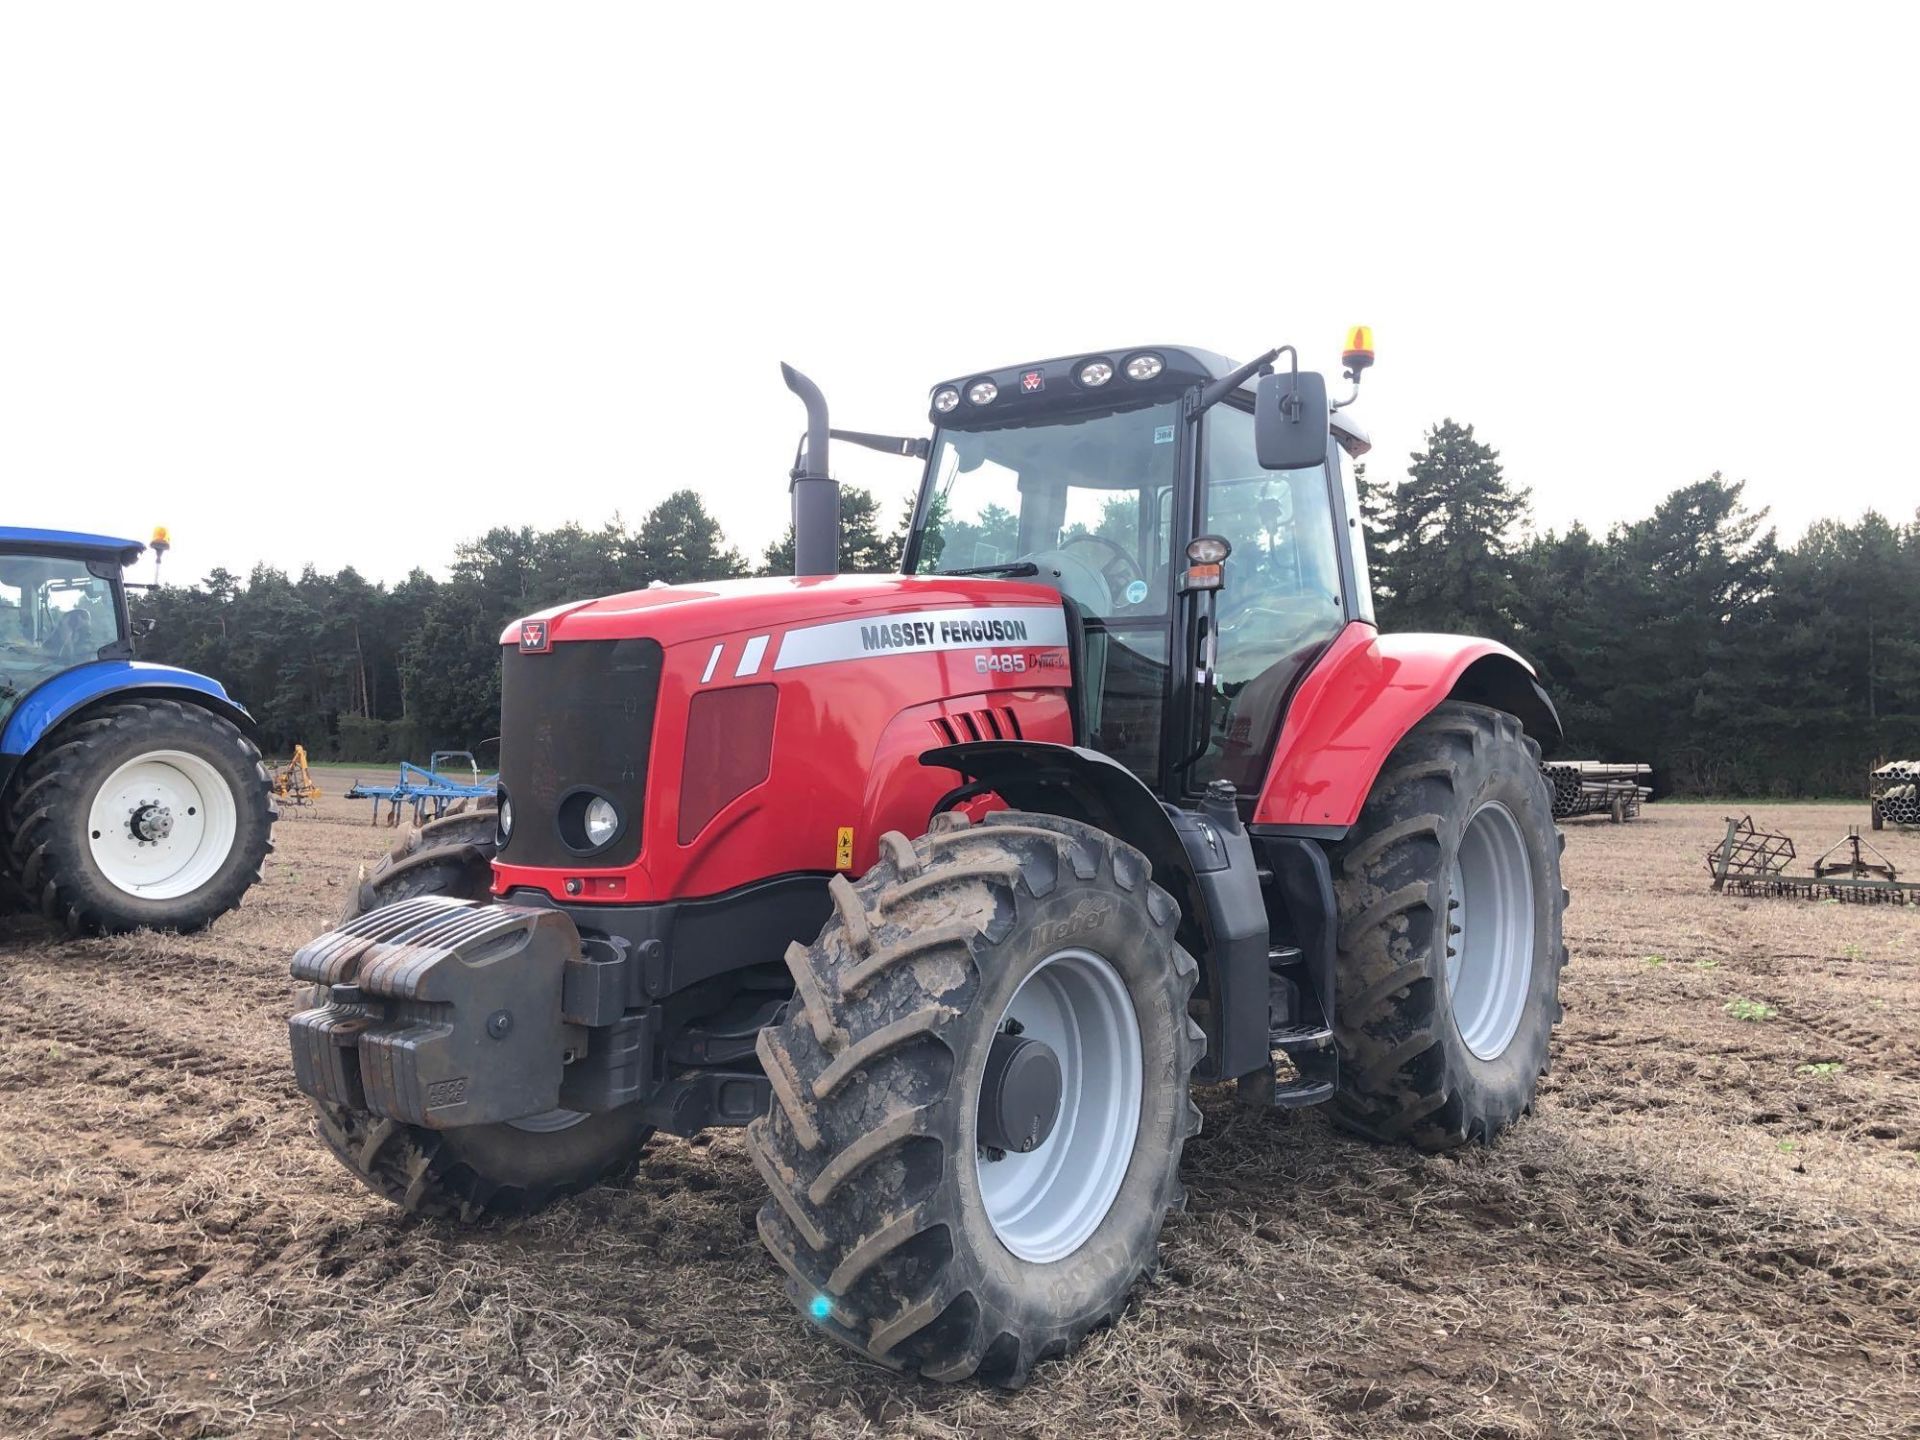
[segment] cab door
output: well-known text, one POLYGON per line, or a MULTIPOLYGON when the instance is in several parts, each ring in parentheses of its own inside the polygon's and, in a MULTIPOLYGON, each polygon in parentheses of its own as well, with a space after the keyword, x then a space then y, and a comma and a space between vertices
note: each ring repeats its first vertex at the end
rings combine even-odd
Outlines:
MULTIPOLYGON (((1318 656, 1356 613, 1352 552, 1342 541, 1350 528, 1337 448, 1330 443, 1324 463, 1300 470, 1272 471, 1260 468, 1255 449, 1252 410, 1235 396, 1207 411, 1201 427, 1197 493, 1197 533, 1222 535, 1233 545, 1222 588, 1214 598, 1215 658, 1212 696, 1186 709, 1202 732, 1193 737, 1180 791, 1196 795, 1211 781, 1224 778, 1246 795, 1258 794, 1290 695, 1318 656)), ((1197 632, 1191 654, 1203 654, 1197 632)))

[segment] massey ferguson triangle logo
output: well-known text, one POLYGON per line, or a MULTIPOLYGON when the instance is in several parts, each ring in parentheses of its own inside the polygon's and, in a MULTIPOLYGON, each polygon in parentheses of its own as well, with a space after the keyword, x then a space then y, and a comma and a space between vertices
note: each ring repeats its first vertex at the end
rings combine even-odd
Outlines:
POLYGON ((550 650, 548 622, 544 620, 526 620, 521 623, 519 633, 519 650, 523 653, 540 653, 550 650))

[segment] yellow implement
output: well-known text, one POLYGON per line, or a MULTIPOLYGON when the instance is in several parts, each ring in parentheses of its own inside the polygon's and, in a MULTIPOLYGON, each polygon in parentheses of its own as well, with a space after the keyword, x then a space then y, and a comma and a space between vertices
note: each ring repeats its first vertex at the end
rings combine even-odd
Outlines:
POLYGON ((299 806, 306 806, 324 794, 311 775, 304 746, 296 744, 292 758, 286 765, 271 768, 272 793, 275 799, 299 806))

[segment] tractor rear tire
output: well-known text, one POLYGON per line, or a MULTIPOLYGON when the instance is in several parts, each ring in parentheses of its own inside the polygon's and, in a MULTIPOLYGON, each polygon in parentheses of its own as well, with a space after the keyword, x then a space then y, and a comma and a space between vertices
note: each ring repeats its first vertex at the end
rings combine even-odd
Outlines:
POLYGON ((1001 810, 969 828, 962 816, 941 816, 927 837, 882 836, 880 861, 856 884, 832 879, 833 913, 815 944, 788 949, 797 1000, 781 1023, 762 1032, 757 1045, 776 1100, 748 1129, 748 1149, 772 1195, 758 1215, 761 1239, 789 1276, 789 1296, 831 1338, 890 1367, 947 1382, 974 1376, 1008 1389, 1023 1385, 1035 1364, 1073 1349, 1094 1326, 1112 1321, 1155 1258, 1165 1215, 1185 1200, 1176 1175, 1184 1143, 1201 1125, 1188 1082, 1206 1042, 1186 1012, 1198 968, 1174 940, 1179 908, 1151 879, 1144 856, 1095 828, 1051 816, 1001 810), (1002 1093, 986 1075, 1013 1037, 1042 1042, 1059 1062, 1058 1111, 1050 1130, 983 1126, 982 1090, 1002 1093), (985 1134, 1019 1137, 1011 1148, 987 1148, 985 1134))
POLYGON ((136 699, 103 705, 67 722, 34 749, 14 787, 4 815, 10 867, 30 903, 73 934, 118 934, 141 928, 187 932, 202 930, 235 907, 262 872, 276 815, 269 776, 253 743, 230 721, 194 704, 164 699, 136 699))
MULTIPOLYGON (((631 1175, 652 1129, 641 1121, 637 1107, 577 1116, 561 1111, 523 1121, 440 1130, 417 1127, 324 1101, 314 1101, 317 1135, 367 1187, 412 1214, 474 1220, 487 1216, 523 1216, 600 1184, 620 1182, 631 1175)), ((341 921, 423 894, 486 902, 490 897, 491 861, 497 845, 497 814, 492 807, 449 815, 408 833, 368 872, 362 872, 341 921)), ((303 996, 303 1005, 324 1004, 327 997, 316 989, 303 996)))
POLYGON ((1331 1111, 1342 1127, 1380 1141, 1406 1141, 1430 1153, 1493 1138, 1533 1106, 1538 1077, 1548 1069, 1550 1033, 1561 1015, 1557 984, 1567 956, 1562 940, 1561 838, 1552 820, 1552 789, 1540 770, 1539 750, 1512 715, 1486 707, 1448 702, 1415 727, 1390 754, 1353 830, 1331 850, 1337 901, 1336 1032, 1342 1081, 1331 1111))

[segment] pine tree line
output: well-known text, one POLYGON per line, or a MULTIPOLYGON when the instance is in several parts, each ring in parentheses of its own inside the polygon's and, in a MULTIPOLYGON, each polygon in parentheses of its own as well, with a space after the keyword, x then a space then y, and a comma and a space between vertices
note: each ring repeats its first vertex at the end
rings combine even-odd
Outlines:
MULTIPOLYGON (((757 569, 731 544, 694 490, 670 494, 632 530, 618 518, 596 530, 569 524, 556 529, 496 528, 457 547, 449 576, 440 581, 418 568, 392 587, 369 582, 350 567, 330 576, 309 567, 296 578, 262 565, 243 578, 218 568, 198 585, 134 593, 135 616, 152 624, 138 644, 140 658, 188 667, 220 679, 258 720, 263 749, 281 757, 303 743, 314 760, 418 760, 434 747, 477 748, 498 732, 499 636, 519 616, 568 600, 699 580, 792 573, 792 530, 767 548, 757 569)), ((897 568, 909 512, 891 532, 882 533, 878 503, 869 493, 849 486, 843 494, 842 571, 879 573, 897 568)))
MULTIPOLYGON (((1663 793, 1857 794, 1874 760, 1920 753, 1920 520, 1821 521, 1790 547, 1743 500, 1743 485, 1716 474, 1672 492, 1649 516, 1597 535, 1577 524, 1563 533, 1533 530, 1529 492, 1506 478, 1496 450, 1452 419, 1433 426, 1403 479, 1391 484, 1358 476, 1382 628, 1492 635, 1534 662, 1563 715, 1568 754, 1652 762, 1663 793)), ((446 580, 417 569, 393 586, 371 583, 350 568, 333 575, 258 567, 245 579, 219 569, 193 588, 165 587, 134 602, 153 625, 141 655, 219 677, 259 718, 265 749, 283 755, 299 742, 317 759, 416 759, 438 744, 472 748, 498 731, 500 633, 516 616, 569 599, 711 578, 792 572, 792 530, 749 565, 691 489, 668 496, 632 530, 618 519, 600 528, 497 528, 458 547, 446 580)), ((883 573, 897 569, 911 506, 886 527, 875 497, 850 486, 843 491, 842 572, 883 573)))
POLYGON ((1716 474, 1673 490, 1646 519, 1614 526, 1602 537, 1577 524, 1563 533, 1533 532, 1529 491, 1506 479, 1497 452, 1466 426, 1447 419, 1431 429, 1404 479, 1390 487, 1361 478, 1360 487, 1382 629, 1454 631, 1503 639, 1536 665, 1568 731, 1564 755, 1651 762, 1663 794, 1859 795, 1871 764, 1890 755, 1920 754, 1920 511, 1903 524, 1870 512, 1857 522, 1819 521, 1795 544, 1783 547, 1766 514, 1744 505, 1744 484, 1716 474))

